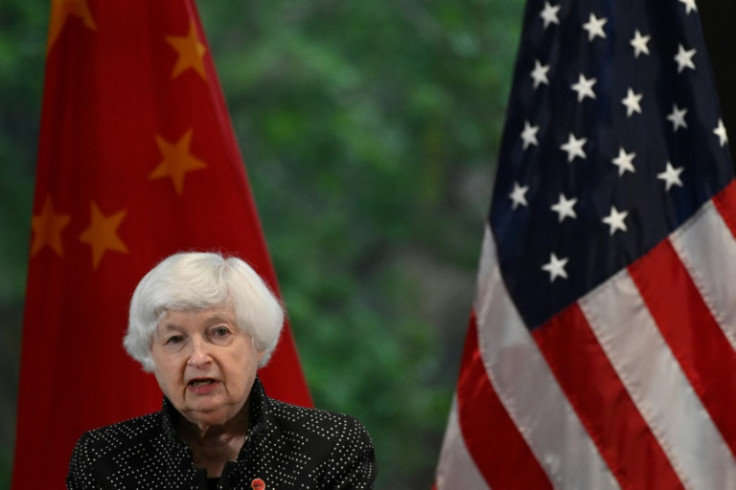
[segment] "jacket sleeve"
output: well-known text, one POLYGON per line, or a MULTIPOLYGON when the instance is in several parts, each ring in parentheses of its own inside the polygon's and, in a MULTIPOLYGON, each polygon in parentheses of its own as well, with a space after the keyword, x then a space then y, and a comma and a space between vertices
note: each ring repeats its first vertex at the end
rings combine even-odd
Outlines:
POLYGON ((347 417, 343 434, 333 447, 330 456, 328 465, 333 470, 326 473, 327 480, 323 488, 348 489, 372 489, 377 474, 374 447, 368 431, 362 424, 352 417, 347 417))
POLYGON ((66 480, 66 486, 67 490, 74 490, 91 489, 95 488, 92 473, 92 459, 89 453, 89 435, 85 433, 78 441, 75 447, 70 461, 68 474, 66 480))

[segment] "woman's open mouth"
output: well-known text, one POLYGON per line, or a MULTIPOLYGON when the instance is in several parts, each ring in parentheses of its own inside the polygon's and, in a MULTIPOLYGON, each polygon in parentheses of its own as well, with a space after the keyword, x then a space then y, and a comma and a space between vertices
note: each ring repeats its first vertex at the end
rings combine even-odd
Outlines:
POLYGON ((189 382, 188 385, 196 387, 214 383, 216 381, 212 379, 194 379, 189 382))
POLYGON ((197 378, 189 381, 187 387, 189 391, 199 395, 206 394, 212 391, 219 383, 217 380, 210 378, 197 378))

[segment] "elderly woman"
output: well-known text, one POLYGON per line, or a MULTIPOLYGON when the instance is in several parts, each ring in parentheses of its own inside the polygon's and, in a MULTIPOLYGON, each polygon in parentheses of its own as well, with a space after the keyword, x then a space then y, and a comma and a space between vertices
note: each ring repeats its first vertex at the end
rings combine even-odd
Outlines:
POLYGON ((352 417, 320 410, 297 407, 267 397, 257 377, 257 369, 266 363, 278 340, 283 321, 282 306, 262 280, 243 260, 212 253, 180 253, 163 260, 140 281, 132 297, 128 330, 123 342, 129 354, 155 375, 164 395, 162 411, 88 432, 81 437, 74 450, 67 479, 67 488, 156 489, 371 488, 376 472, 373 445, 365 428, 352 417))

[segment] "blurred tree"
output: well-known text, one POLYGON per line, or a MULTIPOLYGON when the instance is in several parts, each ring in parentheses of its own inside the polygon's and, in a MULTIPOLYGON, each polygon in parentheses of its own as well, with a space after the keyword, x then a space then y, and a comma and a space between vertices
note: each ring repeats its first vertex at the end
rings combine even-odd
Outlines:
POLYGON ((310 385, 319 406, 354 413, 367 424, 376 441, 380 466, 380 488, 429 488, 455 382, 461 346, 474 289, 474 279, 484 217, 490 198, 491 174, 504 113, 521 15, 522 2, 460 1, 340 2, 324 0, 296 4, 286 1, 248 4, 236 12, 222 4, 201 6, 223 86, 231 110, 310 385))
MULTIPOLYGON (((454 388, 470 304, 474 294, 474 279, 521 19, 522 1, 491 0, 360 2, 274 0, 270 2, 200 2, 199 7, 245 161, 306 374, 318 406, 356 415, 368 426, 375 441, 380 467, 378 488, 430 488, 454 388)), ((7 0, 0 9, 0 108, 0 228, 0 271, 7 280, 0 286, 1 341, 8 351, 18 352, 41 90, 48 3, 37 0, 7 0)), ((2 389, 3 430, 0 441, 0 489, 9 478, 18 358, 3 359, 15 376, 2 389)))

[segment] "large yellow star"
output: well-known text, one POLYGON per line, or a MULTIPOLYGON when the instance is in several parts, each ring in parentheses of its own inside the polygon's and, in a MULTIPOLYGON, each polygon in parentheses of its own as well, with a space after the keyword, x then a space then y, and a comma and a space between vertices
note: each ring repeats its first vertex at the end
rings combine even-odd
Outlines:
POLYGON ((34 233, 34 237, 30 253, 31 258, 42 249, 46 245, 50 246, 59 256, 63 256, 63 249, 61 239, 61 232, 68 224, 70 220, 70 215, 58 214, 55 211, 50 196, 47 196, 43 207, 40 213, 32 217, 31 225, 34 233))
POLYGON ((87 0, 52 0, 47 46, 47 52, 50 50, 58 37, 69 16, 73 15, 81 18, 86 27, 93 30, 97 28, 88 6, 87 0))
POLYGON ((178 52, 178 59, 172 73, 172 78, 175 78, 184 71, 189 68, 193 69, 206 81, 206 76, 203 57, 207 50, 206 46, 200 41, 194 21, 190 22, 189 33, 185 36, 167 36, 166 41, 178 52))
POLYGON ((150 180, 166 177, 171 177, 177 194, 181 195, 183 190, 184 179, 187 172, 200 169, 207 167, 206 163, 189 153, 189 149, 194 131, 190 128, 176 143, 171 143, 160 136, 156 134, 156 142, 164 159, 153 171, 149 176, 150 180))
POLYGON ((127 211, 123 210, 109 216, 104 216, 96 204, 92 201, 91 206, 91 224, 79 237, 80 241, 87 243, 92 247, 93 259, 93 265, 96 270, 102 257, 107 250, 112 250, 124 253, 129 251, 117 234, 117 230, 125 216, 127 211))

